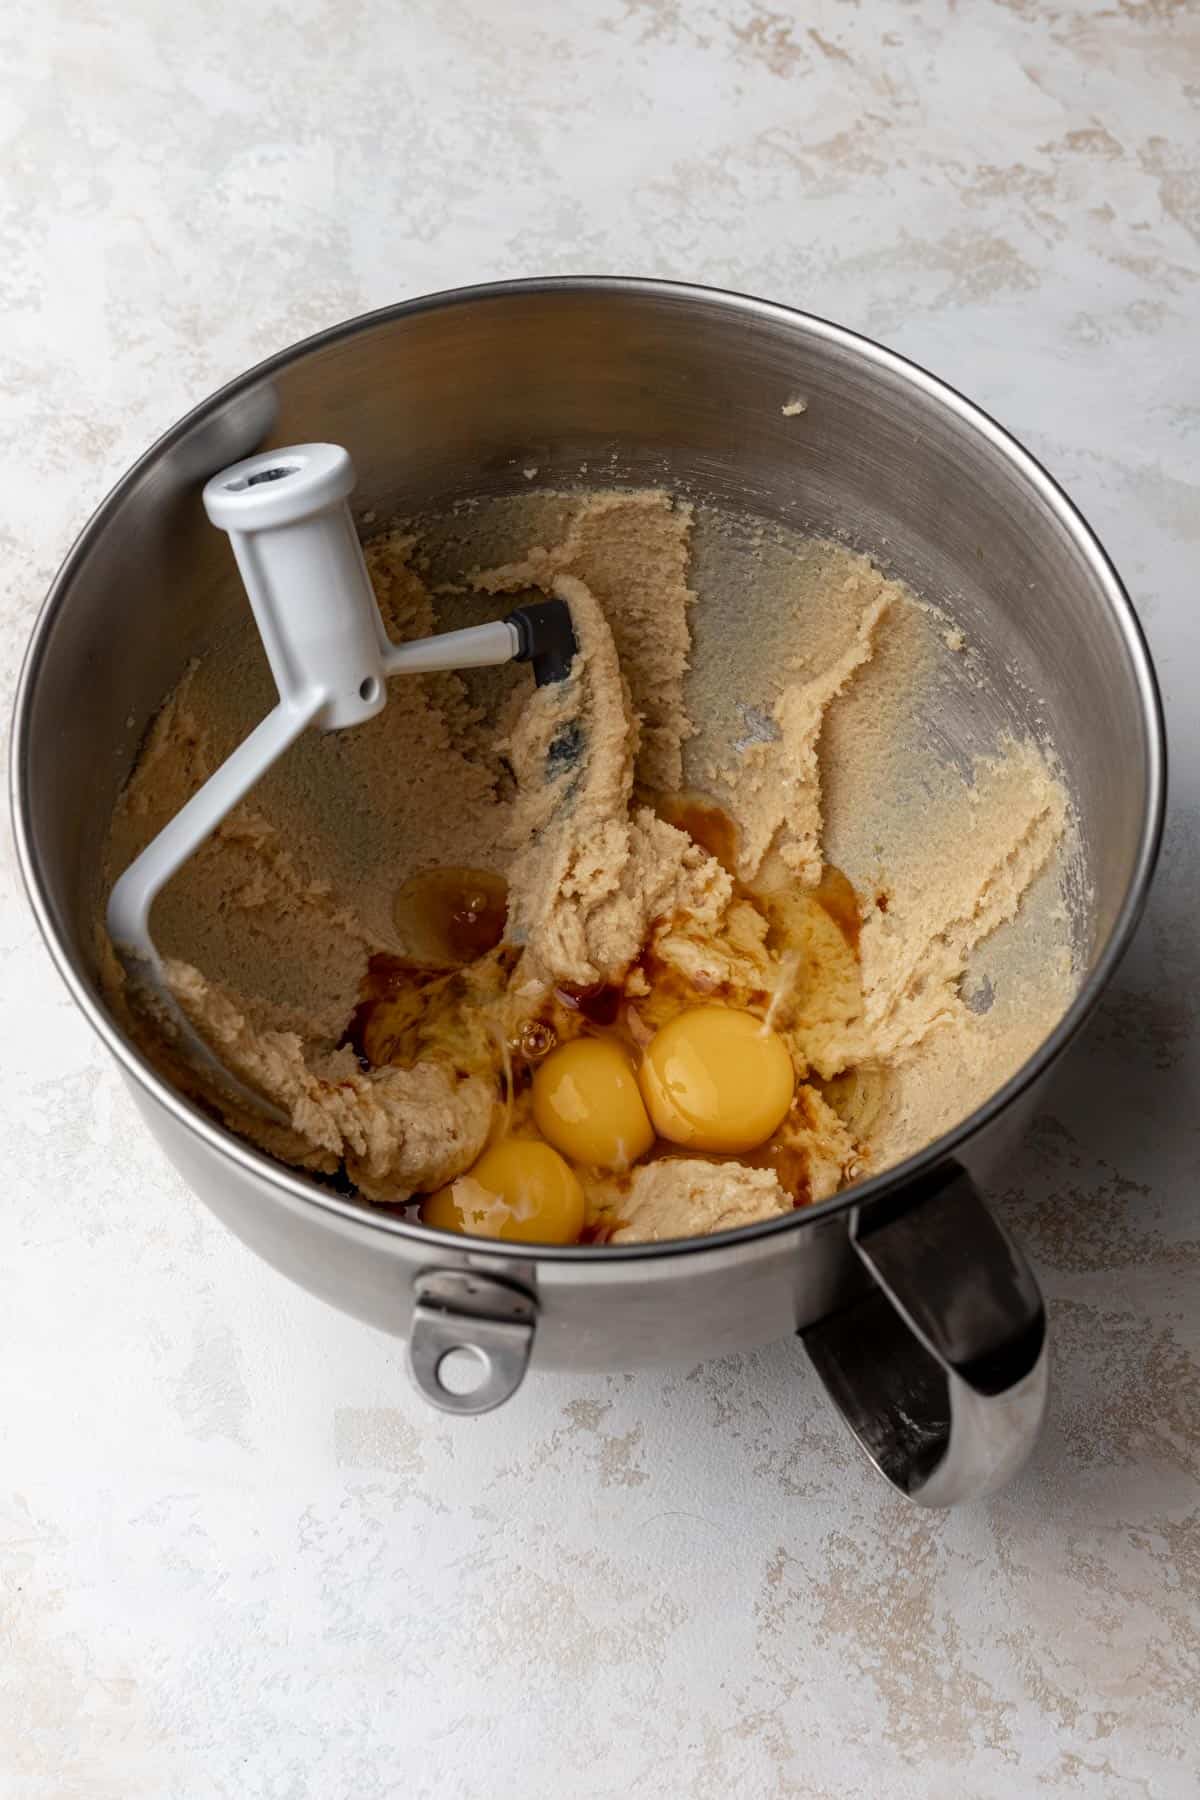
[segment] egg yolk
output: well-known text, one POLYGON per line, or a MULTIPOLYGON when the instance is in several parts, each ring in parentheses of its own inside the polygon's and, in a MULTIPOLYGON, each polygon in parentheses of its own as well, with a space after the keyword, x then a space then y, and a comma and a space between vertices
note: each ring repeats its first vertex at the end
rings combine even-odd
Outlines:
POLYGON ((585 1220, 585 1197, 577 1177, 555 1148, 532 1139, 506 1138, 485 1151, 467 1174, 435 1192, 421 1204, 421 1222, 449 1231, 526 1242, 563 1244, 577 1241, 585 1220))
POLYGON ((650 1148, 654 1135, 633 1068, 619 1045, 610 1039, 584 1037, 573 1040, 554 1050, 536 1070, 532 1090, 533 1117, 539 1130, 549 1143, 582 1164, 623 1171, 650 1148))
POLYGON ((781 1123, 791 1104, 795 1079, 791 1058, 781 1038, 752 1013, 717 1005, 690 1008, 661 1027, 647 1047, 638 1079, 649 1115, 661 1137, 699 1151, 732 1152, 749 1151, 764 1142, 781 1123))

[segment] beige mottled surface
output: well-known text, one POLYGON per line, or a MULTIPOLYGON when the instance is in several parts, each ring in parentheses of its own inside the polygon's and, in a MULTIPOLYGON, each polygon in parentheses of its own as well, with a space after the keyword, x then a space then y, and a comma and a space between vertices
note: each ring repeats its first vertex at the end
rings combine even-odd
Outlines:
POLYGON ((121 9, 16 0, 0 23, 3 579, 0 625, 5 697, 40 593, 86 512, 160 428, 259 354, 364 307, 459 281, 544 270, 633 270, 731 284, 799 303, 883 337, 978 397, 1048 461, 1092 517, 1135 593, 1164 677, 1175 748, 1173 811, 1162 876, 1145 926, 1099 1018, 1058 1076, 1002 1200, 1036 1259, 1052 1307, 1057 1387, 1045 1438, 1029 1471, 993 1504, 945 1517, 916 1514, 865 1478, 792 1346, 672 1375, 538 1380, 501 1413, 468 1426, 432 1418, 406 1390, 398 1348, 292 1290, 227 1236, 164 1163, 35 942, 4 843, 2 907, 6 1177, 1 1263, 0 1791, 27 1800, 180 1796, 680 1794, 1192 1800, 1200 1764, 1200 1278, 1196 891, 1200 886, 1196 608, 1200 22, 1194 6, 1133 0, 775 5, 566 0, 552 11, 487 0, 394 7, 306 0, 254 16, 221 0, 194 14, 146 0, 121 9))

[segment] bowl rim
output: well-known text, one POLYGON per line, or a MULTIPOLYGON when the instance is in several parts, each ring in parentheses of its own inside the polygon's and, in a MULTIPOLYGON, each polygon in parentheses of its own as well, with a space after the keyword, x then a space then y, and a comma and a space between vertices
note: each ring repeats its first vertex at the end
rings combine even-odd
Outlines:
POLYGON ((827 1221, 904 1187, 950 1159, 965 1142, 988 1127, 1045 1073, 1085 1024, 1127 948, 1144 908, 1162 840, 1166 801, 1167 747, 1161 696, 1145 634, 1124 584, 1091 526, 1039 460, 985 411, 922 366, 868 337, 816 315, 734 290, 654 278, 599 275, 536 277, 454 287, 376 308, 306 337, 268 357, 212 393, 168 428, 121 477, 82 527, 53 580, 32 629, 18 679, 11 734, 10 797, 18 864, 40 933, 72 997, 124 1072, 178 1123, 243 1174, 356 1230, 397 1236, 441 1255, 484 1252, 498 1263, 582 1265, 602 1281, 632 1262, 669 1262, 695 1255, 714 1256, 827 1221), (768 321, 825 341, 902 380, 990 443, 1024 479, 1081 552, 1118 626, 1133 673, 1147 738, 1147 764, 1140 837, 1120 907, 1102 950, 1058 1024, 1008 1080, 951 1130, 900 1163, 805 1208, 712 1236, 623 1245, 539 1245, 463 1236, 450 1242, 445 1233, 345 1198, 250 1146, 173 1088, 125 1036, 100 1000, 70 946, 60 937, 34 846, 28 787, 33 696, 51 631, 79 569, 133 488, 164 453, 227 403, 309 356, 387 324, 427 312, 557 294, 650 298, 768 321))

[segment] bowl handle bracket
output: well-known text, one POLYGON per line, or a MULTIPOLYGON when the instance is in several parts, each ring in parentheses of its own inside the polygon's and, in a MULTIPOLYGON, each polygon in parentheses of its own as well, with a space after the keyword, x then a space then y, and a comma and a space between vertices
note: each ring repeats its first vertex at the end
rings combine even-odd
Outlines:
POLYGON ((415 1302, 407 1354, 410 1375, 424 1398, 441 1411, 469 1416, 492 1410, 511 1398, 523 1380, 531 1354, 536 1327, 537 1302, 524 1288, 467 1267, 424 1270, 415 1281, 415 1302))

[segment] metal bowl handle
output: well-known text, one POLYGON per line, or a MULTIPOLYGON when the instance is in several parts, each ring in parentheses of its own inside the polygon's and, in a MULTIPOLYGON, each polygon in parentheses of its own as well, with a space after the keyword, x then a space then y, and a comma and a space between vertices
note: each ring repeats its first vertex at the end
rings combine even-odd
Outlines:
POLYGON ((850 1217, 850 1240, 873 1282, 869 1292, 801 1333, 802 1341, 829 1395, 870 1460, 906 1497, 923 1506, 943 1507, 982 1497, 1003 1485, 1024 1464, 1036 1439, 1046 1404, 1048 1364, 1044 1305, 1032 1272, 1018 1246, 987 1209, 966 1173, 956 1166, 850 1217))

